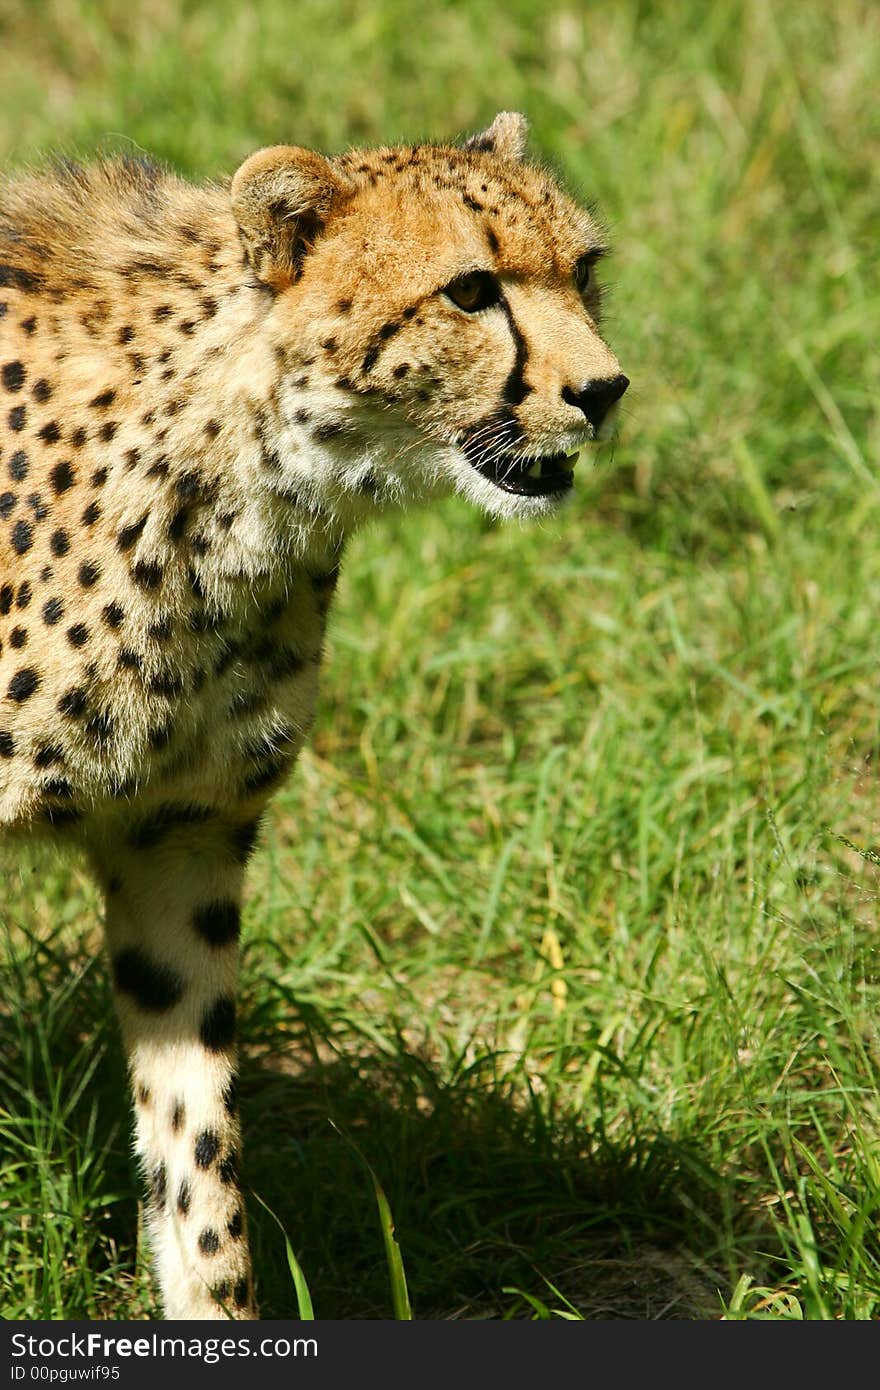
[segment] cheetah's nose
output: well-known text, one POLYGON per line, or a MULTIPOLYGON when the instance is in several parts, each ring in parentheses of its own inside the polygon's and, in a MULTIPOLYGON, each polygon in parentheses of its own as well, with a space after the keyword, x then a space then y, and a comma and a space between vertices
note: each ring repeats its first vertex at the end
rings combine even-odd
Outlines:
POLYGON ((614 379, 589 382, 576 391, 567 386, 562 389, 562 397, 566 402, 581 410, 594 429, 598 430, 612 405, 620 399, 630 384, 629 380, 624 374, 618 374, 614 379))

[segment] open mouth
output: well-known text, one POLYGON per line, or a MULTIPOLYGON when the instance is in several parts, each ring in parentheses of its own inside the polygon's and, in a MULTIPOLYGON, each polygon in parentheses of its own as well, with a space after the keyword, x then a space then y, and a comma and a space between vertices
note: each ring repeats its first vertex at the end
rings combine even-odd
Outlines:
POLYGON ((572 475, 579 455, 576 451, 567 454, 563 452, 530 459, 518 458, 512 454, 500 452, 488 459, 479 461, 469 460, 476 470, 501 489, 511 493, 530 496, 547 496, 563 492, 571 488, 573 483, 572 475))

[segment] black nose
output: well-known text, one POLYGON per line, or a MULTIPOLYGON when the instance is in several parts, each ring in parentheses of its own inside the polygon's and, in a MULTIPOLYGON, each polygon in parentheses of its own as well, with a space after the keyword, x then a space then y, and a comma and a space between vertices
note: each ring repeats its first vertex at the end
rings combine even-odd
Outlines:
POLYGON ((613 404, 620 399, 630 384, 628 379, 623 373, 610 380, 600 380, 591 382, 576 391, 567 386, 562 389, 562 397, 567 403, 575 406, 581 410, 594 429, 598 429, 613 404))

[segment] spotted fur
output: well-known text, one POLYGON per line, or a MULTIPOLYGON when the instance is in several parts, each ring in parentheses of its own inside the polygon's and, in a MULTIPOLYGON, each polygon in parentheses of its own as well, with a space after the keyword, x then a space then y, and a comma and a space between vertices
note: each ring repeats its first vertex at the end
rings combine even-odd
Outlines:
POLYGON ((238 1171, 241 1139, 235 1104, 235 998, 242 878, 265 804, 293 764, 312 723, 325 626, 347 535, 381 511, 459 491, 495 515, 543 515, 555 508, 568 478, 551 462, 550 483, 521 481, 533 460, 555 459, 595 437, 626 383, 597 329, 598 294, 588 269, 604 248, 597 227, 542 168, 523 159, 524 120, 506 113, 465 145, 396 147, 329 158, 291 146, 257 152, 227 184, 192 186, 143 158, 55 167, 0 183, 0 821, 10 832, 39 830, 82 847, 106 895, 106 936, 136 1105, 136 1145, 147 1183, 149 1228, 168 1317, 253 1317, 255 1308, 238 1171), (485 308, 462 308, 466 293, 497 295, 485 308))

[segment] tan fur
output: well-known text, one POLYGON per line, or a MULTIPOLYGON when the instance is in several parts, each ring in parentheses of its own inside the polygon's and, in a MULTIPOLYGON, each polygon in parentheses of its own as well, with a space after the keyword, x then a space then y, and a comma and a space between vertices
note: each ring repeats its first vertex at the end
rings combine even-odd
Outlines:
POLYGON ((540 167, 522 161, 525 122, 505 112, 465 146, 390 148, 326 158, 292 146, 257 152, 227 185, 191 186, 145 161, 122 160, 20 176, 0 184, 0 822, 10 831, 43 831, 82 845, 107 893, 107 933, 137 1103, 137 1147, 152 1186, 150 1222, 168 1316, 252 1316, 254 1308, 236 1169, 240 1137, 228 1092, 235 1070, 232 1024, 241 877, 262 808, 295 759, 313 718, 325 620, 347 534, 370 515, 459 491, 495 515, 547 515, 559 497, 504 491, 502 469, 578 447, 600 433, 571 399, 586 383, 614 381, 620 369, 597 331, 598 291, 574 285, 577 258, 601 249, 597 228, 540 167), (496 276, 505 304, 465 313, 444 290, 473 271, 496 276))

